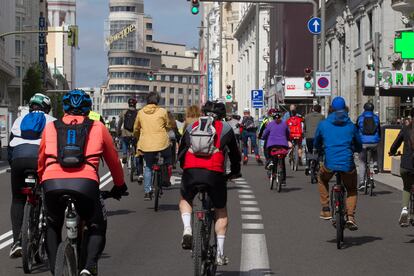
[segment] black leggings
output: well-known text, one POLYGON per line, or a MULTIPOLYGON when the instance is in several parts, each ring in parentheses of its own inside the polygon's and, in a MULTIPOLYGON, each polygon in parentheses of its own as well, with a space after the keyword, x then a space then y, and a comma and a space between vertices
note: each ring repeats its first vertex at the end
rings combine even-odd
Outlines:
POLYGON ((50 264, 50 268, 53 274, 58 246, 62 239, 61 234, 64 221, 65 207, 65 202, 60 198, 64 195, 71 195, 75 200, 75 207, 81 219, 85 221, 88 229, 87 255, 85 268, 91 271, 96 269, 98 260, 104 249, 106 241, 106 234, 107 224, 105 207, 102 199, 100 195, 99 186, 95 181, 88 179, 56 179, 52 180, 48 180, 43 183, 48 224, 46 237, 47 251, 50 264))
POLYGON ((24 208, 26 201, 26 195, 22 194, 22 190, 25 186, 25 176, 24 172, 27 170, 33 170, 37 171, 37 158, 19 158, 13 160, 11 164, 11 175, 12 197, 12 202, 10 211, 11 217, 13 237, 14 241, 17 241, 21 239, 21 231, 24 213, 24 208))

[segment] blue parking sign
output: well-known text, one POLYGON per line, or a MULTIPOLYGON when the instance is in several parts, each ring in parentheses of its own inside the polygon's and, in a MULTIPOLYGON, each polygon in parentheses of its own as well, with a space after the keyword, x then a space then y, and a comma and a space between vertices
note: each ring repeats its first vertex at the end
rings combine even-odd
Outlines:
POLYGON ((255 108, 263 108, 264 106, 264 94, 263 90, 253 90, 251 91, 251 95, 252 107, 255 108))

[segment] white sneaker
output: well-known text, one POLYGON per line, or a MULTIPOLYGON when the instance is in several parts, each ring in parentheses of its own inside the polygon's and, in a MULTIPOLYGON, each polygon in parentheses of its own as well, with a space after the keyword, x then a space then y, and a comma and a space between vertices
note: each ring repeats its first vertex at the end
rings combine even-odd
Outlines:
POLYGON ((407 207, 404 207, 401 212, 400 218, 399 219, 399 223, 401 227, 408 227, 409 225, 409 213, 407 207))
POLYGON ((80 276, 87 276, 91 275, 92 276, 92 274, 89 270, 85 269, 83 269, 80 274, 80 276))
POLYGON ((139 175, 138 177, 138 181, 141 182, 144 180, 144 176, 143 175, 139 175))
POLYGON ((193 240, 192 233, 192 229, 190 227, 186 227, 183 232, 182 243, 182 247, 184 250, 188 250, 192 249, 192 238, 193 240))
POLYGON ((217 255, 217 257, 216 262, 218 266, 223 266, 228 264, 229 262, 229 258, 227 256, 223 256, 217 255))

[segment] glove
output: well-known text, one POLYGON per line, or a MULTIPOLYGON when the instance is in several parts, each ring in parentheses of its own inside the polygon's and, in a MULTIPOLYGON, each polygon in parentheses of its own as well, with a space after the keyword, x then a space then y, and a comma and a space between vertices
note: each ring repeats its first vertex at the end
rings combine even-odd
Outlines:
POLYGON ((115 184, 111 190, 112 197, 115 199, 120 200, 123 195, 125 194, 128 189, 128 188, 125 183, 121 186, 116 186, 115 184))

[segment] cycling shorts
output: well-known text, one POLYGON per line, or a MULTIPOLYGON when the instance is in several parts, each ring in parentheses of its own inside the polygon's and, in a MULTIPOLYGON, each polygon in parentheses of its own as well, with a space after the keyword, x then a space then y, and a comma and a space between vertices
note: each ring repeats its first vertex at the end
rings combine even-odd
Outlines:
POLYGON ((181 187, 181 195, 187 202, 191 204, 198 192, 196 185, 202 184, 207 185, 207 192, 213 204, 214 208, 219 209, 225 208, 227 203, 227 183, 223 173, 216 172, 203 169, 194 168, 192 169, 187 169, 183 171, 181 187))

